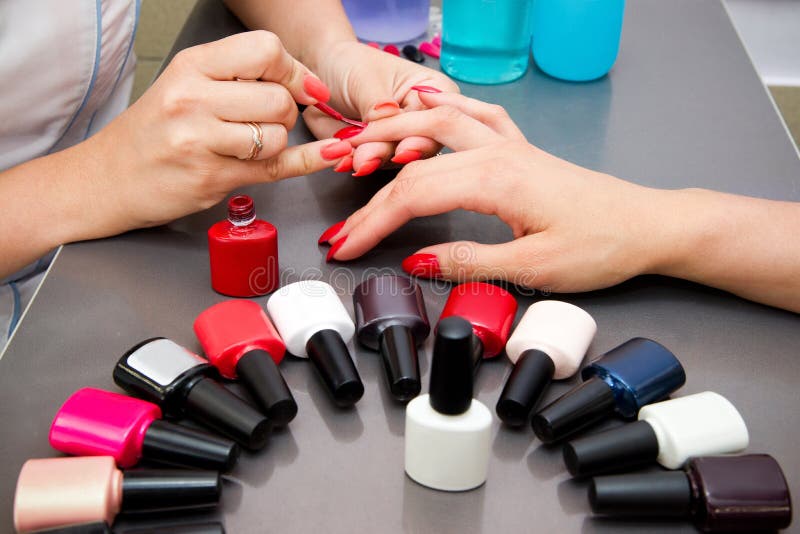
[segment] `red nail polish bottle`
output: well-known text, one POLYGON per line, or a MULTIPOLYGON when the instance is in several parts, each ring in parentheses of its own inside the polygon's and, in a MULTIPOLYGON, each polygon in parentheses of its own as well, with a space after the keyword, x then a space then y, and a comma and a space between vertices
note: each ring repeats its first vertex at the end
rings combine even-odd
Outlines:
POLYGON ((278 248, 277 229, 268 222, 256 218, 253 199, 246 195, 237 195, 228 200, 228 219, 214 224, 208 231, 209 256, 212 288, 216 291, 225 295, 237 297, 249 297, 267 294, 275 290, 279 285, 278 248))

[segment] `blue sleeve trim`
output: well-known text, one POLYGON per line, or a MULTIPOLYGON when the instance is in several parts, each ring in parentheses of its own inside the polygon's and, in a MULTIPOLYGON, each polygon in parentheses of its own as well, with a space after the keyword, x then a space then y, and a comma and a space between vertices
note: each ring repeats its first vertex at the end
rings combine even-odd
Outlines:
POLYGON ((53 145, 53 147, 58 146, 69 131, 77 118, 81 113, 85 107, 92 93, 93 88, 95 84, 100 62, 102 41, 102 21, 101 0, 96 0, 96 43, 93 70, 88 89, 81 104, 66 127, 57 141, 53 145))
POLYGON ((7 338, 10 338, 16 327, 19 321, 22 312, 21 297, 19 290, 15 282, 9 282, 9 285, 12 291, 13 295, 13 304, 14 306, 11 320, 8 332, 7 333, 7 338))
MULTIPOLYGON (((116 90, 131 54, 133 47, 135 38, 138 28, 141 4, 141 0, 135 0, 135 15, 133 29, 126 54, 123 62, 120 68, 110 94, 113 94, 116 90)), ((88 137, 97 113, 96 109, 89 122, 84 139, 88 137)))

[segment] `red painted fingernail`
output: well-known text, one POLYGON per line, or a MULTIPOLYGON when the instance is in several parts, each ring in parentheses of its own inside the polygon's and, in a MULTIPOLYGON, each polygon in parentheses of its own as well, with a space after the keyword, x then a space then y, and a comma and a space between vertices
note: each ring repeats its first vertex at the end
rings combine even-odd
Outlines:
POLYGON ((391 109, 395 110, 399 110, 399 105, 396 101, 387 100, 374 105, 373 110, 391 109))
POLYGON ((330 98, 330 90, 320 79, 310 74, 305 74, 303 82, 303 88, 308 95, 323 103, 327 102, 330 98))
POLYGON ((422 155, 421 151, 415 150, 403 150, 395 155, 391 160, 393 162, 399 164, 406 164, 419 159, 422 155))
POLYGON ((344 225, 346 221, 345 219, 334 224, 325 230, 320 236, 318 240, 318 245, 328 244, 331 238, 338 234, 344 225))
POLYGON ((350 154, 352 151, 352 145, 346 141, 339 141, 325 146, 320 149, 320 154, 324 159, 329 160, 337 159, 350 154))
POLYGON ((380 45, 378 43, 374 42, 368 42, 367 45, 373 48, 380 49, 380 45))
POLYGON ((398 47, 393 44, 386 44, 383 49, 384 51, 397 56, 400 56, 400 52, 398 48, 398 47))
POLYGON ((438 47, 441 47, 441 36, 437 35, 430 41, 434 46, 438 47))
POLYGON ((349 172, 353 170, 353 157, 348 155, 343 158, 334 168, 333 170, 340 173, 349 172))
POLYGON ((412 86, 411 89, 419 92, 428 93, 441 93, 442 91, 437 88, 429 86, 419 85, 415 85, 417 86, 412 86))
POLYGON ((344 236, 344 237, 335 243, 329 250, 326 257, 326 262, 330 262, 335 259, 334 256, 338 251, 342 247, 346 241, 348 236, 344 236))
POLYGON ((415 276, 419 276, 429 278, 435 278, 441 275, 441 271, 437 255, 426 253, 418 253, 410 256, 404 259, 401 265, 402 269, 410 275, 415 276))
POLYGON ((362 127, 354 126, 348 126, 339 130, 333 134, 333 138, 334 137, 341 140, 347 139, 354 136, 359 134, 363 129, 362 127))
POLYGON ((428 55, 434 58, 439 58, 441 53, 440 47, 428 42, 424 42, 419 45, 419 50, 423 53, 428 55))
POLYGON ((373 158, 362 164, 353 175, 355 177, 359 177, 364 176, 370 174, 376 170, 380 166, 382 162, 381 158, 373 158))

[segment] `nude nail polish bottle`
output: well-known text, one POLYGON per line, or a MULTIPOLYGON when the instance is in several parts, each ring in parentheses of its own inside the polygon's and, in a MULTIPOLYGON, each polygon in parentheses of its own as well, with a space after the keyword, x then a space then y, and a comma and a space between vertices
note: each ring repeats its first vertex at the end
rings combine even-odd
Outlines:
POLYGON ((506 353, 514 366, 496 406, 496 412, 502 421, 510 426, 521 426, 529 422, 532 411, 552 380, 569 378, 576 373, 597 330, 596 322, 585 310, 565 302, 549 300, 534 303, 528 308, 506 344, 506 353))
POLYGON ((595 514, 616 517, 657 517, 663 519, 682 519, 691 521, 703 532, 767 532, 786 528, 791 524, 792 508, 789 487, 778 462, 767 454, 752 454, 739 456, 715 456, 692 458, 684 471, 617 475, 597 477, 591 483, 589 491, 590 503, 595 514))
POLYGON ((352 407, 363 395, 364 387, 346 344, 353 336, 356 327, 332 286, 324 282, 313 280, 292 283, 283 287, 271 295, 267 303, 268 311, 289 352, 296 356, 310 359, 337 405, 341 407, 352 407))
POLYGON ((131 394, 157 404, 168 417, 188 416, 206 426, 231 438, 253 451, 264 447, 272 429, 271 421, 246 402, 228 390, 213 378, 216 374, 215 368, 204 359, 172 341, 164 338, 152 338, 137 344, 121 357, 114 368, 113 377, 116 384, 131 394))
POLYGON ((272 292, 279 286, 278 241, 276 228, 267 221, 257 219, 253 199, 246 195, 238 195, 230 198, 228 202, 228 218, 213 225, 208 231, 209 256, 212 288, 222 294, 235 297, 250 297, 262 295, 272 292))
POLYGON ((194 321, 194 330, 208 359, 225 378, 234 379, 239 378, 252 396, 260 409, 275 426, 286 426, 297 414, 297 404, 277 366, 282 360, 286 351, 285 345, 263 309, 258 303, 245 300, 229 300, 214 305, 203 311, 194 321))
POLYGON ((92 388, 82 388, 71 395, 60 408, 51 424, 49 439, 51 446, 58 451, 77 456, 112 456, 121 468, 133 467, 142 459, 175 465, 227 471, 231 469, 239 456, 239 448, 233 441, 162 420, 160 408, 155 404, 124 395, 92 388))
POLYGON ((473 345, 475 351, 473 355, 475 371, 483 360, 495 357, 502 352, 506 344, 517 310, 517 301, 507 290, 495 285, 481 282, 469 282, 456 286, 451 290, 439 320, 453 316, 458 316, 467 320, 472 326, 476 341, 473 345))
POLYGON ((382 356, 387 379, 392 396, 399 401, 408 401, 419 394, 421 387, 417 346, 423 343, 430 331, 422 291, 417 283, 408 278, 394 275, 383 275, 369 278, 356 287, 353 296, 354 309, 357 327, 357 337, 360 343, 373 350, 379 350, 382 356))
POLYGON ((222 486, 219 473, 211 471, 141 469, 125 472, 119 470, 111 456, 34 459, 26 461, 19 474, 14 501, 14 524, 17 531, 23 532, 84 522, 101 521, 111 524, 119 512, 154 512, 215 506, 219 500, 222 486))
POLYGON ((420 484, 434 489, 446 491, 463 491, 478 487, 486 481, 489 461, 492 416, 487 407, 472 397, 473 381, 473 327, 464 319, 456 316, 441 320, 438 325, 432 361, 429 393, 415 398, 407 405, 405 424, 405 470, 409 477, 420 484))
POLYGON ((574 476, 589 476, 602 473, 629 471, 657 462, 667 469, 679 469, 692 457, 734 453, 742 451, 749 445, 749 435, 745 422, 733 404, 718 393, 708 391, 644 406, 639 412, 638 421, 621 427, 590 435, 566 444, 564 448, 564 459, 570 473, 574 476))

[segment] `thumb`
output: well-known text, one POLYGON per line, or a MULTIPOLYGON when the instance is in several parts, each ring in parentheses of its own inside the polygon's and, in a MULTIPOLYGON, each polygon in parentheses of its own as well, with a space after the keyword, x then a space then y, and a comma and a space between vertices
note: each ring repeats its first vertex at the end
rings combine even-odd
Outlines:
POLYGON ((538 255, 540 238, 536 235, 529 235, 506 243, 489 245, 468 241, 461 241, 442 244, 427 247, 404 259, 402 267, 409 275, 422 277, 443 279, 459 282, 474 280, 504 280, 523 287, 536 288, 543 284, 536 264, 538 255))

